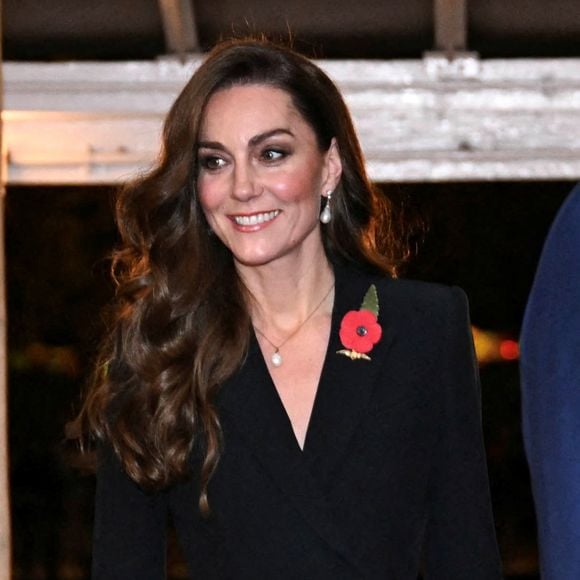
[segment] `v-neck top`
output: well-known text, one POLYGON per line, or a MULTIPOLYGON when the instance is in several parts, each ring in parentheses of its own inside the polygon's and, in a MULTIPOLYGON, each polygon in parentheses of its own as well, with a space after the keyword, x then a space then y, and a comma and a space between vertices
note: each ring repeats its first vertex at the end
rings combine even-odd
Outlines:
MULTIPOLYGON (((303 450, 299 445, 254 336, 244 366, 221 386, 216 402, 223 433, 223 453, 208 488, 211 516, 203 519, 197 509, 199 486, 196 476, 161 493, 146 495, 122 472, 113 454, 105 451, 98 476, 93 572, 96 579, 164 579, 166 520, 171 515, 192 578, 291 580, 383 579, 416 580, 420 568, 426 577, 444 580, 489 580, 502 578, 494 530, 481 431, 479 389, 465 295, 457 288, 379 277, 351 268, 337 268, 330 337, 303 450), (377 287, 382 335, 365 360, 341 356, 340 324, 347 311, 358 310, 371 283, 377 287)), ((192 456, 193 470, 196 474, 199 459, 192 456)))
POLYGON ((336 307, 337 295, 335 291, 331 312, 330 330, 327 343, 324 352, 320 375, 315 386, 315 392, 303 446, 301 448, 297 438, 289 415, 273 378, 267 364, 265 355, 260 347, 257 335, 252 327, 251 332, 249 353, 255 360, 256 367, 262 367, 264 382, 269 384, 267 386, 273 389, 283 410, 299 450, 303 453, 308 443, 308 437, 315 414, 318 400, 320 396, 321 385, 325 376, 331 354, 331 338, 338 333, 340 322, 336 307))

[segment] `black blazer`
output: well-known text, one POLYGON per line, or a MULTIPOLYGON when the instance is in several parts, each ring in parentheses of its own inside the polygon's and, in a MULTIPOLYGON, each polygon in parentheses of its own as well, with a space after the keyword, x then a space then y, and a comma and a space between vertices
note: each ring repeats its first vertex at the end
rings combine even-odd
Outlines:
POLYGON ((208 489, 212 516, 204 520, 197 511, 198 489, 196 478, 155 495, 146 495, 123 474, 111 453, 105 453, 98 475, 94 545, 93 578, 100 580, 157 580, 165 577, 165 542, 167 517, 173 519, 192 579, 287 580, 416 579, 421 568, 426 578, 445 580, 492 580, 501 576, 491 511, 484 449, 481 434, 479 385, 468 321, 467 304, 463 291, 436 285, 374 277, 352 270, 338 268, 330 341, 303 451, 299 447, 254 337, 245 366, 222 386, 217 403, 224 435, 224 452, 208 489), (382 337, 370 354, 372 361, 352 360, 340 354, 339 323, 348 310, 358 310, 366 292, 373 282, 378 288, 382 337))

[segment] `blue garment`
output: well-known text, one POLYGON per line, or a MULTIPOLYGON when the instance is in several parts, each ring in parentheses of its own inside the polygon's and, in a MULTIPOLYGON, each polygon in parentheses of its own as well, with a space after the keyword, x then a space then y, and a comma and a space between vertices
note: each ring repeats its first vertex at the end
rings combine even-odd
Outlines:
POLYGON ((542 578, 546 580, 580 580, 580 184, 578 184, 564 203, 547 237, 526 310, 521 339, 521 367, 524 438, 531 475, 537 515, 542 578))

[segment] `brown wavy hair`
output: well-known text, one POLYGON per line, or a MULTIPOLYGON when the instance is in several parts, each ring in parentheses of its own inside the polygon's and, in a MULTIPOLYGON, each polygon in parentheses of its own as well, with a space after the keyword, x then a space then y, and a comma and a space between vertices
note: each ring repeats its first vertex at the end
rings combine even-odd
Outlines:
POLYGON ((250 338, 250 321, 246 291, 236 271, 231 253, 209 229, 198 200, 196 183, 198 166, 196 145, 206 102, 215 92, 235 85, 264 84, 284 90, 291 96, 293 104, 314 131, 321 151, 326 151, 335 137, 342 161, 342 176, 333 196, 333 220, 322 229, 324 247, 331 262, 353 263, 368 269, 395 274, 407 252, 388 197, 376 191, 366 175, 361 149, 347 108, 336 86, 314 63, 290 49, 261 39, 229 40, 216 47, 191 78, 171 108, 165 122, 159 161, 150 172, 125 186, 118 194, 115 213, 122 243, 112 256, 112 275, 117 288, 111 330, 103 343, 93 380, 76 423, 76 430, 111 445, 127 474, 145 490, 159 490, 191 475, 189 458, 195 448, 201 452, 199 508, 208 514, 207 486, 220 457, 220 421, 213 402, 219 386, 243 364, 250 338))

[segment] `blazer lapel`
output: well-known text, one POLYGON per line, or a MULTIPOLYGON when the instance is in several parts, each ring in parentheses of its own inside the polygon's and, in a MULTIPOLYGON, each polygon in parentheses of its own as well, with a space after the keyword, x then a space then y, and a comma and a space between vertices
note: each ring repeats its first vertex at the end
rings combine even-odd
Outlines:
MULTIPOLYGON (((304 457, 311 472, 325 489, 332 484, 334 468, 343 461, 345 454, 349 453, 350 442, 364 418, 379 375, 384 373, 388 352, 395 338, 394 328, 389 325, 388 305, 380 303, 378 321, 382 328, 382 337, 369 354, 371 360, 353 360, 336 352, 344 348, 340 341, 339 332, 342 319, 349 310, 358 310, 370 285, 378 282, 379 278, 368 276, 354 270, 335 268, 337 286, 329 348, 323 370, 307 434, 304 450, 304 457)), ((380 279, 383 285, 385 279, 380 279)))
POLYGON ((333 470, 348 451, 350 441, 364 415, 374 388, 375 379, 394 336, 392 330, 385 325, 385 305, 380 305, 379 321, 383 330, 383 335, 370 354, 372 361, 352 360, 337 353, 342 347, 339 337, 340 322, 348 310, 358 310, 373 279, 358 272, 335 268, 336 288, 329 345, 324 363, 303 451, 298 446, 288 417, 271 378, 256 339, 253 337, 244 367, 223 385, 217 400, 223 423, 236 432, 230 435, 239 439, 247 445, 281 490, 292 502, 308 523, 344 561, 357 571, 358 567, 340 528, 333 520, 333 506, 329 504, 326 484, 333 470))
MULTIPOLYGON (((309 470, 294 435, 290 422, 272 382, 257 342, 254 337, 243 370, 223 385, 218 400, 222 422, 234 431, 230 434, 247 445, 284 494, 291 501, 307 522, 347 564, 356 567, 340 529, 333 521, 331 507, 316 480, 309 470)), ((225 451, 227 455, 227 440, 225 451)))

